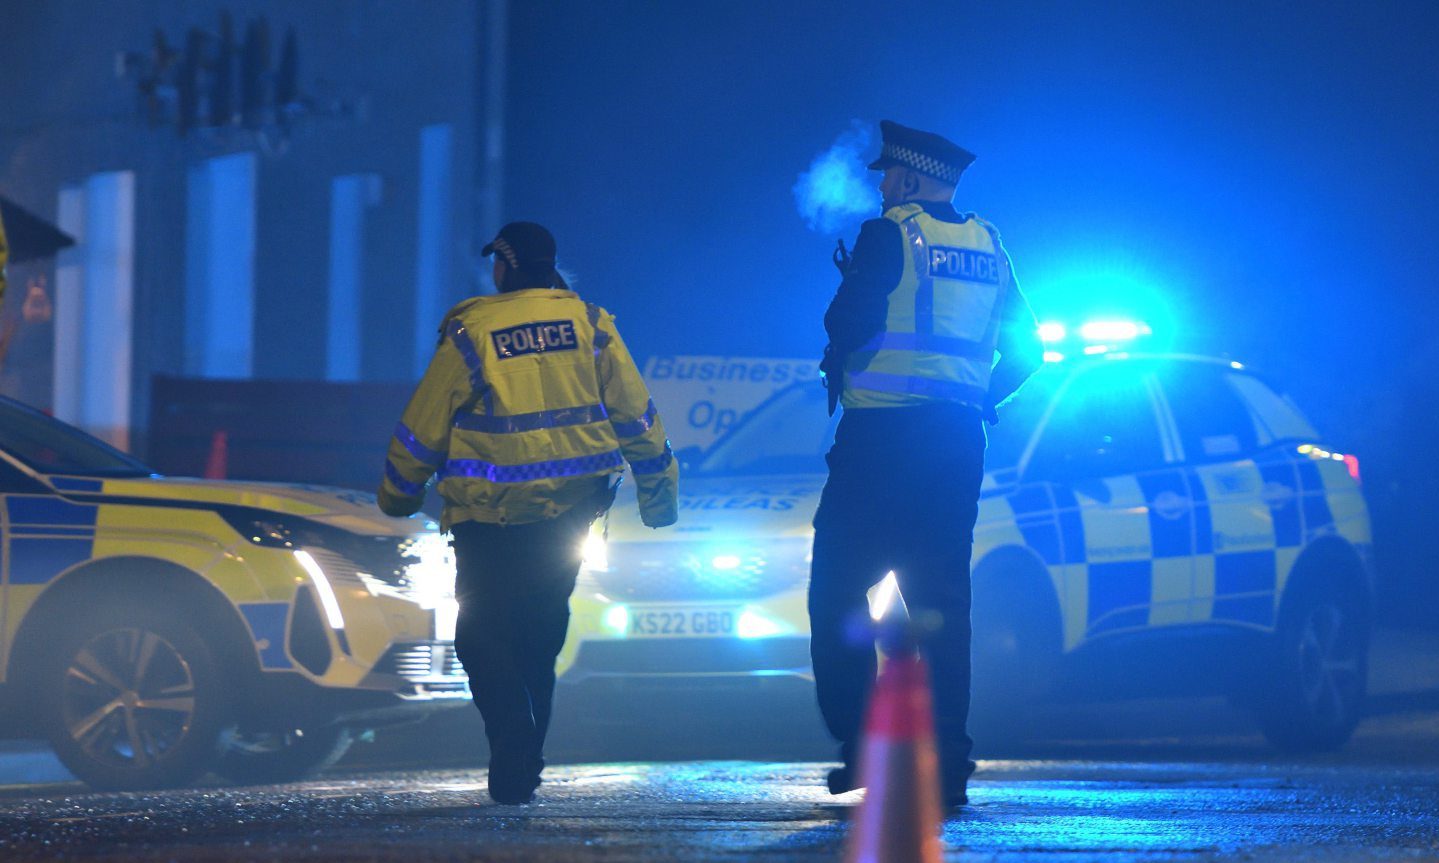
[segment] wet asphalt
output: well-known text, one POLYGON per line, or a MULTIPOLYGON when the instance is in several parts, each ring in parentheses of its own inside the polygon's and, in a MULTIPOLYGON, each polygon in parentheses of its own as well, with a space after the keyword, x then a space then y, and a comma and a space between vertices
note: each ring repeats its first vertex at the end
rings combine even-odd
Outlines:
MULTIPOLYGON (((396 772, 327 778, 288 786, 201 789, 153 794, 50 794, 0 801, 0 860, 66 859, 115 861, 346 860, 362 861, 831 860, 840 857, 850 812, 861 792, 831 798, 821 788, 823 765, 811 763, 685 762, 562 766, 551 770, 537 802, 521 807, 489 803, 479 770, 396 772)), ((946 859, 1084 860, 1293 859, 1347 860, 1439 858, 1439 777, 1432 768, 1356 768, 1313 765, 1015 760, 983 762, 972 787, 972 805, 943 823, 946 859)))
MULTIPOLYGON (((727 692, 620 692, 607 698, 562 689, 549 751, 552 763, 535 804, 496 806, 485 793, 485 750, 478 718, 466 707, 413 726, 383 730, 319 779, 286 785, 234 787, 212 778, 200 788, 142 794, 93 793, 75 782, 7 779, 0 756, 0 861, 63 860, 104 861, 800 861, 841 859, 848 820, 862 793, 831 797, 822 788, 829 750, 807 686, 727 692)), ((1002 744, 981 739, 970 805, 941 826, 946 860, 1132 861, 1137 860, 1439 860, 1439 637, 1432 636, 1388 658, 1368 716, 1350 743, 1334 753, 1284 757, 1264 743, 1245 714, 1219 699, 1055 706, 1029 739, 1002 744)))

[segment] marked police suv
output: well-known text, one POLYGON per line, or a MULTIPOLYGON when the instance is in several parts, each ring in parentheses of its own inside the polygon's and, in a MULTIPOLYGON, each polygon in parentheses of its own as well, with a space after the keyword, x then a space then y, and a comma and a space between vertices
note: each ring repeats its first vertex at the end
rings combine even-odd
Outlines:
POLYGON ((432 523, 382 517, 372 496, 338 489, 159 477, 143 464, 78 430, 7 399, 0 399, 0 540, 3 544, 3 628, 0 632, 0 708, 10 733, 47 735, 68 770, 97 788, 148 788, 184 784, 210 769, 239 782, 295 779, 341 757, 356 731, 467 702, 469 687, 453 651, 453 562, 445 539, 432 523))
MULTIPOLYGON (((1370 626, 1370 528, 1355 456, 1332 452, 1289 400, 1237 363, 1200 357, 1107 354, 1048 364, 1003 411, 1000 425, 992 429, 974 546, 975 708, 979 726, 1021 728, 1026 705, 1045 697, 1224 693, 1253 708, 1268 739, 1289 750, 1335 747, 1348 739, 1361 714, 1370 626)), ((806 596, 812 517, 825 476, 824 456, 834 433, 818 383, 783 390, 747 417, 685 473, 678 530, 663 535, 645 531, 618 505, 606 545, 593 536, 578 594, 564 679, 809 674, 806 596)), ((898 607, 893 578, 886 578, 870 595, 876 618, 898 607)))

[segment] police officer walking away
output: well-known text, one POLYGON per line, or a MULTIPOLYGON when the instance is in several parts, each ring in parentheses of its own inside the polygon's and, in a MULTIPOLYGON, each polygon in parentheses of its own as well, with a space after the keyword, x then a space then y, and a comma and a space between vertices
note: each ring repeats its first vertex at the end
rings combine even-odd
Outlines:
POLYGON ((615 481, 628 460, 636 481, 641 520, 652 528, 676 522, 678 469, 656 409, 610 314, 570 292, 555 269, 556 245, 551 233, 536 223, 508 223, 482 252, 494 256, 494 280, 501 293, 464 300, 445 316, 436 353, 395 430, 379 495, 379 507, 389 515, 407 516, 421 509, 427 481, 435 474, 444 503, 443 528, 452 531, 457 563, 458 620, 455 643, 490 743, 489 794, 500 804, 531 801, 544 765, 542 751, 551 712, 556 659, 564 643, 583 542, 592 521, 613 502, 615 481))
POLYGON ((869 169, 881 170, 882 217, 864 222, 851 257, 837 256, 844 277, 824 317, 830 343, 824 364, 827 384, 845 408, 828 459, 830 473, 816 515, 809 603, 812 627, 812 657, 821 711, 831 734, 840 742, 842 765, 828 774, 829 790, 837 795, 856 787, 863 708, 876 671, 875 645, 852 638, 854 621, 867 619, 866 592, 892 570, 911 617, 923 623, 921 644, 931 666, 944 805, 966 805, 972 743, 967 732, 970 673, 970 561, 986 443, 983 421, 998 422, 996 410, 1044 361, 1034 314, 1017 286, 996 228, 972 214, 956 212, 951 201, 961 174, 975 156, 940 136, 884 121, 882 153, 869 169))

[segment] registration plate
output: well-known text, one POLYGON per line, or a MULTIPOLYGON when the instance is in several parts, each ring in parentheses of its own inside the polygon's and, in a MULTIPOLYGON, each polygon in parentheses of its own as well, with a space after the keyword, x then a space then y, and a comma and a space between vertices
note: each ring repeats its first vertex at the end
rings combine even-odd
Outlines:
POLYGON ((639 609, 631 609, 628 634, 633 637, 717 637, 735 635, 738 613, 732 609, 681 607, 651 607, 639 609))

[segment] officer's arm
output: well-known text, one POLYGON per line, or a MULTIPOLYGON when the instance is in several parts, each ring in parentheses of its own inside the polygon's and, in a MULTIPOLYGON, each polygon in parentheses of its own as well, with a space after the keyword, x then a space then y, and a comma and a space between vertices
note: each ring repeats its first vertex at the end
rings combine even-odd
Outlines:
POLYGON ((824 323, 833 350, 842 356, 858 349, 882 330, 885 324, 888 296, 903 276, 903 237, 898 225, 887 219, 873 219, 865 222, 856 241, 851 264, 825 314, 824 323))
POLYGON ((614 325, 612 316, 600 310, 596 324, 597 369, 603 402, 625 458, 630 466, 636 482, 638 503, 643 524, 652 527, 663 527, 677 522, 678 468, 661 420, 640 373, 614 325))
MULTIPOLYGON (((450 430, 454 412, 467 395, 470 387, 466 366, 452 339, 445 339, 439 346, 400 420, 390 442, 378 499, 380 509, 391 516, 408 516, 418 511, 423 504, 426 485, 430 478, 442 465, 448 452, 450 430)), ((468 338, 462 331, 458 337, 468 338)))
POLYGON ((1013 275, 1013 268, 1001 246, 1000 253, 1004 257, 1009 277, 997 345, 1000 358, 992 372, 988 400, 990 407, 998 406, 1012 396, 1032 374, 1043 366, 1043 343, 1039 336, 1037 320, 1013 275))

